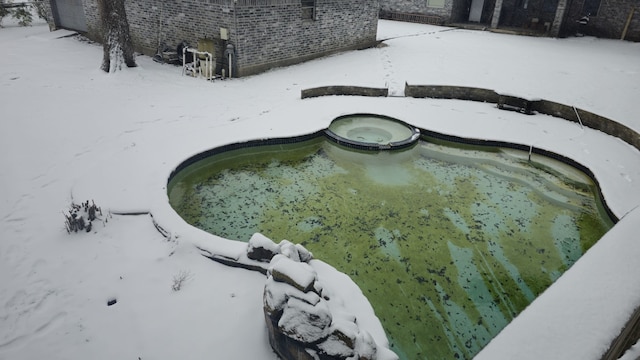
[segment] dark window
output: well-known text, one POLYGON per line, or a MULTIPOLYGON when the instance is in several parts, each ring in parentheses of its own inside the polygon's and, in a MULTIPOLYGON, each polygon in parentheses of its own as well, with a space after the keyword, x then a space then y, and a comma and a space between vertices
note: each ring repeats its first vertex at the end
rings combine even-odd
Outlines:
POLYGON ((315 5, 316 1, 314 0, 301 0, 302 16, 303 19, 306 19, 315 20, 315 5))
POLYGON ((550 13, 555 13, 557 9, 558 5, 558 0, 544 0, 543 5, 543 12, 550 13))
POLYGON ((596 16, 598 12, 600 6, 601 0, 585 0, 584 4, 583 5, 583 14, 581 15, 585 15, 596 16))

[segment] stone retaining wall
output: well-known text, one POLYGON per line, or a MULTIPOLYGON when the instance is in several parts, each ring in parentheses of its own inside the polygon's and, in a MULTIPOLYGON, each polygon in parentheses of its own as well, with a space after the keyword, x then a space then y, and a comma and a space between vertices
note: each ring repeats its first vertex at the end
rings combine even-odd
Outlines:
POLYGON ((480 88, 456 86, 426 85, 413 85, 405 84, 405 96, 409 97, 420 98, 453 99, 466 100, 484 102, 498 103, 499 94, 492 90, 480 88))
POLYGON ((352 86, 325 86, 307 89, 301 90, 301 99, 324 96, 343 95, 361 96, 378 97, 384 97, 388 96, 388 88, 376 88, 352 86))
POLYGON ((486 102, 499 104, 500 96, 505 97, 525 103, 529 103, 531 110, 539 113, 561 118, 575 122, 581 121, 583 125, 606 133, 619 138, 640 150, 640 134, 628 127, 605 117, 590 112, 585 110, 547 100, 539 99, 531 99, 521 98, 511 95, 501 95, 492 90, 479 88, 452 86, 414 85, 405 84, 405 95, 418 98, 456 99, 486 102))

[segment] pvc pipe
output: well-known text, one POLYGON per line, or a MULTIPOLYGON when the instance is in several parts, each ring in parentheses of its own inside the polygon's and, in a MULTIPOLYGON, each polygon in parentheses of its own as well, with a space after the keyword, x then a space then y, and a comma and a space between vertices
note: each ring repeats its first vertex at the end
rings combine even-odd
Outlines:
POLYGON ((577 110, 575 106, 572 106, 577 117, 580 125, 582 129, 583 128, 584 128, 583 124, 577 110))
MULTIPOLYGON (((185 74, 186 66, 186 52, 193 53, 194 65, 199 55, 204 55, 205 57, 204 61, 205 71, 205 77, 209 80, 213 80, 213 54, 205 51, 198 51, 197 49, 184 47, 183 50, 183 75, 185 74)), ((202 75, 202 70, 200 67, 200 71, 202 75)))

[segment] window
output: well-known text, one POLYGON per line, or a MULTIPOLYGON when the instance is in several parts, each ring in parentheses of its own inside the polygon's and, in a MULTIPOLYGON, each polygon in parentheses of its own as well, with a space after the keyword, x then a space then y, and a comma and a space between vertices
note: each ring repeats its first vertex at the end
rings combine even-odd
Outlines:
POLYGON ((315 20, 315 5, 316 1, 314 0, 301 0, 302 18, 304 19, 315 20))
POLYGON ((601 0, 585 0, 585 1, 583 5, 583 14, 580 15, 585 15, 596 16, 598 12, 600 5, 601 0))
POLYGON ((427 5, 428 7, 437 8, 444 8, 445 6, 445 0, 427 0, 427 5))
POLYGON ((558 5, 558 1, 556 0, 544 0, 542 8, 543 10, 543 12, 551 13, 555 13, 557 9, 558 5))

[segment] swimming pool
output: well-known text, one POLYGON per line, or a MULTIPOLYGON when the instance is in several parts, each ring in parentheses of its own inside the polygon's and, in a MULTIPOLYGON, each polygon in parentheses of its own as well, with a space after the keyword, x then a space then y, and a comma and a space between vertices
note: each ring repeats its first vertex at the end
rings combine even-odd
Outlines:
POLYGON ((527 152, 503 147, 490 148, 455 144, 424 136, 412 146, 393 151, 363 151, 341 146, 317 134, 276 143, 268 142, 222 151, 185 166, 171 178, 168 189, 171 205, 190 224, 225 238, 247 241, 254 232, 260 232, 275 240, 286 239, 303 244, 318 257, 351 276, 367 296, 386 330, 394 350, 404 359, 427 358, 470 358, 567 269, 613 225, 603 208, 595 185, 589 176, 559 161, 537 157, 535 162, 529 161, 527 152))

